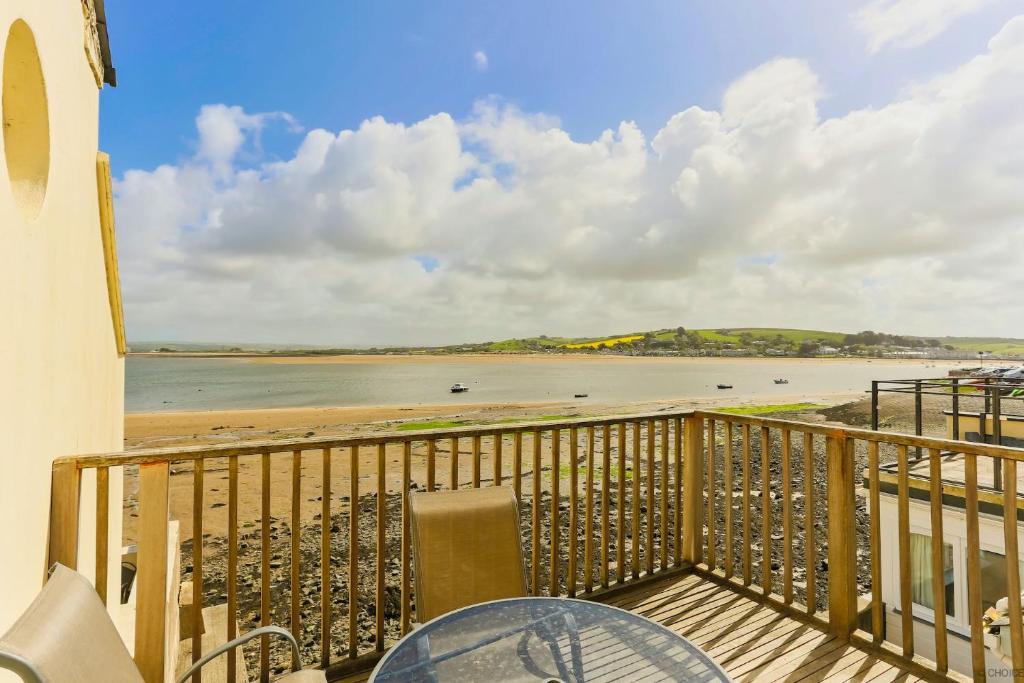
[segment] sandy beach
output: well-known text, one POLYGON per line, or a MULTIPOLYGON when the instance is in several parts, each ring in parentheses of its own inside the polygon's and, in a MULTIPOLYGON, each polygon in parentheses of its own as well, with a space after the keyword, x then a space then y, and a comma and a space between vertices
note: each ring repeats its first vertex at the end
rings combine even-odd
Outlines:
MULTIPOLYGON (((239 440, 268 440, 335 435, 343 436, 394 431, 423 422, 439 420, 465 425, 537 419, 551 416, 578 417, 678 411, 696 408, 765 404, 764 397, 718 397, 714 399, 683 399, 675 401, 594 405, 575 402, 523 404, 475 404, 397 407, 341 407, 150 413, 126 415, 126 449, 233 442, 239 440)), ((204 532, 212 538, 226 534, 227 462, 209 461, 205 473, 204 532)), ((192 537, 192 465, 183 464, 172 467, 170 499, 173 518, 181 520, 182 541, 192 537)), ((258 456, 240 458, 240 483, 239 520, 245 526, 258 520, 261 470, 258 456)), ((292 453, 273 454, 271 462, 271 511, 273 516, 287 517, 291 508, 292 453)), ((322 464, 319 452, 306 452, 301 461, 304 490, 301 503, 304 518, 312 519, 320 510, 322 490, 322 464)), ((862 394, 845 393, 820 396, 795 395, 771 398, 772 405, 803 403, 818 406, 837 405, 861 398, 862 394)), ((335 495, 347 495, 350 490, 349 453, 340 451, 333 458, 331 489, 335 495)), ((386 449, 386 488, 392 492, 400 488, 401 449, 397 444, 386 449)), ((469 481, 472 465, 469 438, 460 442, 458 466, 460 480, 469 481)), ((450 443, 438 443, 437 472, 450 472, 450 443)), ((414 450, 413 481, 426 481, 423 451, 419 446, 414 450)), ((367 448, 360 452, 360 472, 375 472, 376 450, 367 448)), ((482 452, 482 472, 493 472, 493 442, 486 438, 482 452)), ((126 542, 134 536, 134 499, 130 494, 127 500, 126 542)), ((376 492, 376 479, 367 475, 360 476, 360 493, 376 492)), ((131 494, 136 484, 130 474, 126 482, 126 492, 131 494)), ((504 476, 511 476, 510 457, 503 462, 504 476)), ((801 419, 816 419, 812 408, 801 419)), ((504 451, 512 452, 510 438, 504 451)))

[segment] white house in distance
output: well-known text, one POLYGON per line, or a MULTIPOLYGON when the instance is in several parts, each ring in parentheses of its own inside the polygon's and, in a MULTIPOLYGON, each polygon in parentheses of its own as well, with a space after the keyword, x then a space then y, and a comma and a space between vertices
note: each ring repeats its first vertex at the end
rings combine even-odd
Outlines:
MULTIPOLYGON (((46 572, 52 460, 70 454, 119 450, 123 443, 123 408, 124 338, 113 228, 108 159, 98 151, 99 94, 104 86, 116 83, 108 48, 102 0, 4 0, 0 5, 2 128, 0 159, 0 334, 0 529, 0 633, 6 630, 38 593, 46 572)), ((109 494, 111 538, 121 538, 122 473, 111 470, 109 494)), ((83 480, 81 502, 82 529, 95 528, 95 486, 83 480)), ((87 576, 95 565, 95 541, 84 534, 79 546, 79 566, 87 576)), ((120 544, 110 543, 109 565, 120 566, 120 544)), ((119 575, 107 578, 108 594, 119 595, 119 575)), ((15 680, 1 672, 0 680, 15 680)))

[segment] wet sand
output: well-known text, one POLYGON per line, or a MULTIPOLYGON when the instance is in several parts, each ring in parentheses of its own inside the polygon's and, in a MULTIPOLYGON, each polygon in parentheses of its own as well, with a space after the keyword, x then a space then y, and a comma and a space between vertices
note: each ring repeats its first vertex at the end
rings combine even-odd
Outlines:
MULTIPOLYGON (((846 393, 821 396, 795 395, 766 397, 736 396, 641 403, 601 404, 578 402, 523 404, 466 404, 454 406, 300 408, 133 414, 126 415, 126 449, 131 450, 142 448, 227 443, 242 440, 269 440, 331 436, 350 436, 399 430, 403 423, 442 420, 468 425, 530 420, 558 415, 567 418, 659 412, 676 412, 690 409, 745 405, 810 403, 818 406, 844 404, 863 395, 846 393)), ((227 460, 207 460, 204 473, 204 535, 215 538, 227 535, 227 460)), ((243 532, 259 522, 262 469, 259 455, 239 458, 239 521, 243 532)), ((300 503, 302 520, 311 521, 322 511, 323 479, 322 453, 304 450, 300 460, 301 474, 300 503)), ((191 462, 171 466, 170 501, 172 517, 181 521, 182 541, 192 537, 193 473, 191 462)), ((270 516, 285 519, 291 514, 293 454, 287 451, 271 455, 270 478, 270 516)), ((331 454, 331 494, 336 506, 346 505, 351 491, 351 455, 347 449, 331 454)), ((360 496, 377 492, 376 465, 379 456, 375 448, 361 448, 358 463, 360 496)), ((393 493, 401 488, 402 447, 397 444, 385 448, 385 489, 393 493)), ((125 542, 133 542, 137 517, 134 472, 125 473, 126 509, 125 542)), ((460 439, 456 467, 460 482, 470 482, 472 475, 472 439, 460 439)), ((436 460, 437 481, 447 484, 450 480, 451 460, 450 440, 437 443, 436 460)), ((422 487, 426 484, 426 447, 418 443, 413 451, 412 480, 422 487)), ((493 482, 494 462, 493 438, 481 443, 481 481, 493 482)), ((512 476, 512 436, 503 441, 502 473, 506 480, 512 476)), ((568 452, 567 434, 563 434, 563 452, 568 452)), ((551 434, 544 436, 546 454, 551 434)), ((814 419, 813 410, 800 419, 814 419)), ((524 457, 524 476, 529 473, 524 457)))

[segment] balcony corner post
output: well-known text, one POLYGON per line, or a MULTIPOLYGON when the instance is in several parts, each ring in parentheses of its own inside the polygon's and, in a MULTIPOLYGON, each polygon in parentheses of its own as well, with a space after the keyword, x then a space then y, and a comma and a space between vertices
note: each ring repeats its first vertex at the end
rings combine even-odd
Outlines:
POLYGON ((857 620, 857 598, 855 508, 854 440, 841 431, 827 437, 827 467, 829 607, 828 611, 830 631, 840 639, 847 640, 856 628, 857 620))
POLYGON ((138 572, 136 582, 137 594, 134 659, 146 683, 157 683, 165 680, 167 671, 166 648, 168 621, 168 584, 169 462, 140 464, 138 546, 138 572))
POLYGON ((699 415, 692 415, 684 418, 684 441, 683 460, 684 464, 683 499, 682 560, 693 566, 703 561, 703 550, 704 522, 703 518, 704 494, 703 418, 699 415))
POLYGON ((51 491, 47 557, 44 572, 44 583, 50 567, 57 562, 77 571, 77 557, 79 534, 79 515, 81 476, 81 471, 73 461, 62 461, 53 464, 51 476, 51 491))

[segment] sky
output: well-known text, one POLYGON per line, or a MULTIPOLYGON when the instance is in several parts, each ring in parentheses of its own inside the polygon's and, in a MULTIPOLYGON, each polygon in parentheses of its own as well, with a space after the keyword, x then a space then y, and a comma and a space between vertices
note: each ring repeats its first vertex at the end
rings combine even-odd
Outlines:
POLYGON ((597 335, 666 327, 772 326, 932 335, 1023 336, 1024 151, 1024 6, 1020 0, 851 0, 847 2, 445 2, 147 3, 107 0, 108 23, 119 85, 101 95, 101 147, 112 155, 121 277, 129 339, 351 345, 436 344, 537 335, 597 335))

